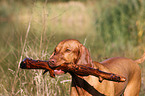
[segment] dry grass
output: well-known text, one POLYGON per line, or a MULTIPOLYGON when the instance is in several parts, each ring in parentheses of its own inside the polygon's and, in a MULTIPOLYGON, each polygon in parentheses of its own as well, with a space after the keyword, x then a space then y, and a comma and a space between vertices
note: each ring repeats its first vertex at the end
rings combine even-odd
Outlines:
MULTIPOLYGON (((20 4, 15 2, 11 4, 3 0, 1 3, 0 12, 4 15, 0 17, 2 22, 0 26, 1 31, 0 34, 0 44, 1 42, 0 51, 0 77, 1 75, 0 84, 0 95, 8 96, 12 95, 21 96, 27 95, 36 96, 68 96, 69 94, 71 78, 69 74, 65 74, 57 77, 53 79, 49 77, 49 73, 43 76, 42 75, 42 70, 23 70, 19 69, 19 64, 22 58, 29 57, 35 59, 48 60, 50 55, 57 43, 64 39, 72 38, 80 40, 90 50, 92 58, 95 60, 101 61, 104 60, 104 57, 123 56, 135 59, 139 58, 142 54, 145 49, 144 44, 145 40, 144 29, 145 25, 143 21, 144 21, 144 1, 140 0, 143 3, 139 10, 138 5, 131 3, 126 3, 119 1, 114 2, 113 0, 109 1, 105 0, 99 1, 90 2, 89 1, 84 3, 71 1, 71 2, 48 3, 48 4, 40 2, 32 2, 32 4, 28 4, 27 7, 23 4, 20 4), (128 16, 130 14, 126 14, 126 11, 121 6, 130 6, 127 13, 133 13, 132 6, 136 6, 137 14, 131 14, 133 17, 128 16), (118 12, 122 14, 118 18, 118 12), (125 22, 126 18, 127 18, 129 22, 125 22), (120 19, 120 22, 115 19, 120 19), (119 7, 115 5, 120 4, 119 7), (7 10, 12 8, 14 10, 7 10), (109 19, 111 15, 113 18, 109 19), (124 32, 120 31, 124 29, 124 32), (6 10, 2 12, 1 10, 6 10), (29 19, 32 17, 32 20, 29 19)), ((142 72, 142 85, 141 89, 140 96, 144 96, 145 92, 145 68, 144 63, 140 65, 142 72)), ((132 1, 136 2, 135 0, 132 1)))

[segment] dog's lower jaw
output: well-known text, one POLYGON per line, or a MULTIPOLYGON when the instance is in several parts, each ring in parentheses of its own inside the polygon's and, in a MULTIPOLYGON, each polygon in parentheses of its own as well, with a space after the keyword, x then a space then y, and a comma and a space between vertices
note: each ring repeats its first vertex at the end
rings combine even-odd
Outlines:
POLYGON ((54 70, 54 74, 57 75, 61 75, 65 73, 64 71, 60 70, 54 70))

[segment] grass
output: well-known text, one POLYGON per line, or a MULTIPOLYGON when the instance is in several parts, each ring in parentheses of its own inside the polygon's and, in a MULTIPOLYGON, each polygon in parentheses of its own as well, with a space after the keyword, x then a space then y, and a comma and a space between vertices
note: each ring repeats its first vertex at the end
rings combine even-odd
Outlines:
MULTIPOLYGON (((25 4, 18 2, 8 2, 2 0, 0 4, 0 30, 1 28, 0 37, 0 77, 1 75, 0 84, 0 95, 6 95, 4 96, 14 95, 19 96, 28 95, 37 96, 41 95, 54 96, 68 96, 70 88, 71 77, 68 73, 57 77, 53 79, 49 77, 49 73, 43 76, 42 75, 42 70, 23 70, 19 69, 19 64, 22 55, 22 58, 29 57, 35 59, 48 60, 52 52, 55 47, 61 40, 71 38, 77 39, 87 47, 91 53, 93 60, 101 61, 105 58, 120 56, 128 57, 134 59, 140 58, 145 49, 144 45, 145 39, 144 31, 145 31, 144 15, 145 11, 145 2, 142 0, 109 0, 111 1, 103 0, 96 0, 83 2, 75 1, 67 2, 47 3, 36 1, 38 2, 31 2, 31 4, 25 4), (30 29, 31 30, 27 31, 29 23, 30 23, 30 29), (29 19, 32 17, 32 20, 29 19)), ((142 72, 142 83, 140 95, 141 96, 145 95, 145 67, 144 63, 140 65, 142 72)))

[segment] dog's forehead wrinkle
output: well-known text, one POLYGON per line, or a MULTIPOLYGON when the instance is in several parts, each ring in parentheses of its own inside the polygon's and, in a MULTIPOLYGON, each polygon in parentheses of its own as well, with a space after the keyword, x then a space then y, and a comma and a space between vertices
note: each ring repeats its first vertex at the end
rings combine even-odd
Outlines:
POLYGON ((73 50, 77 49, 80 45, 80 42, 76 40, 70 39, 71 40, 66 40, 62 42, 61 41, 61 45, 60 42, 56 48, 56 51, 60 50, 64 50, 68 49, 73 50))

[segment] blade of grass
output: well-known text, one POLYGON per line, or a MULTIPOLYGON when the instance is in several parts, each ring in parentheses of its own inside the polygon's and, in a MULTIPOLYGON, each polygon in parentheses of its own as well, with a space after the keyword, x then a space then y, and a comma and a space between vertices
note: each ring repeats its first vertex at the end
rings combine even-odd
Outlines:
MULTIPOLYGON (((14 88, 16 83, 16 80, 18 76, 18 72, 19 72, 20 64, 22 60, 22 57, 24 53, 24 50, 27 42, 27 37, 28 37, 28 34, 30 30, 30 27, 31 27, 31 21, 32 21, 32 13, 33 13, 33 9, 32 9, 32 12, 30 16, 30 19, 29 19, 29 24, 28 24, 28 27, 26 32, 26 35, 25 35, 25 40, 24 40, 24 43, 22 48, 22 51, 21 51, 21 56, 20 56, 20 59, 17 68, 16 74, 14 78, 14 81, 12 86, 12 92, 11 95, 14 95, 15 88, 14 88)), ((34 5, 33 5, 34 6, 34 5)), ((32 8, 33 8, 33 7, 32 8)))

